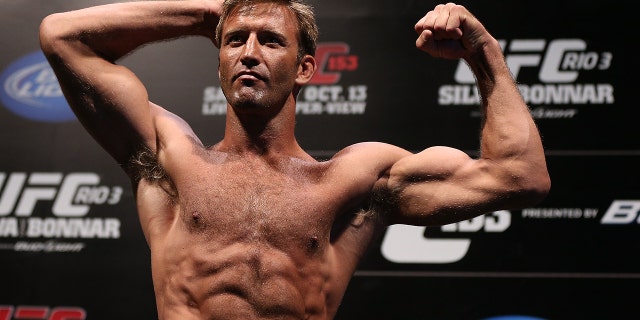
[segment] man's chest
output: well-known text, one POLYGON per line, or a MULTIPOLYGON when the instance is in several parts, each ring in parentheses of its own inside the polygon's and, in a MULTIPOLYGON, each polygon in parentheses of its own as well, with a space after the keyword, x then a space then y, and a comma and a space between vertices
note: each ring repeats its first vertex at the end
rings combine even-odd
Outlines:
POLYGON ((302 172, 275 170, 261 167, 240 165, 210 167, 206 172, 191 171, 189 180, 181 180, 176 183, 180 220, 190 231, 210 233, 223 230, 224 234, 232 237, 260 239, 265 241, 307 241, 328 235, 334 221, 344 207, 344 197, 333 195, 329 185, 302 172), (282 235, 288 235, 284 240, 282 235))

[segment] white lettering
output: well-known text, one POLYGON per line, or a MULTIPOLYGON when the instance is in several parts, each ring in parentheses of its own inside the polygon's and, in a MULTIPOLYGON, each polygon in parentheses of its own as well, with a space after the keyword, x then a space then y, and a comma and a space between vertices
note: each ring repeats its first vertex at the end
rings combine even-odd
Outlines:
POLYGON ((522 218, 545 219, 575 219, 583 217, 583 210, 579 208, 530 208, 522 210, 522 218))
POLYGON ((466 254, 470 245, 470 239, 430 239, 425 237, 424 234, 426 227, 422 227, 406 225, 392 225, 387 230, 381 246, 381 254, 388 260, 397 263, 452 263, 461 260, 466 254))
POLYGON ((34 173, 28 174, 21 172, 8 174, 8 180, 6 173, 0 173, 0 212, 0 217, 10 215, 15 206, 15 215, 22 217, 31 216, 39 202, 53 200, 52 209, 53 214, 60 217, 78 217, 86 215, 90 209, 89 204, 118 204, 124 190, 119 186, 110 187, 96 185, 101 181, 96 173, 71 173, 67 175, 58 172, 48 173, 34 173))
POLYGON ((586 45, 585 41, 578 39, 562 39, 551 41, 548 48, 539 73, 539 79, 544 82, 567 83, 575 81, 578 76, 578 72, 574 71, 561 71, 560 69, 565 52, 570 51, 583 51, 586 49, 586 45))
POLYGON ((97 185, 100 181, 99 176, 94 173, 71 173, 65 178, 60 189, 60 193, 54 202, 52 210, 53 214, 57 216, 74 217, 78 217, 86 215, 90 208, 88 205, 83 205, 73 204, 73 198, 80 185, 97 185))
MULTIPOLYGON (((601 224, 628 224, 633 222, 636 218, 640 212, 640 200, 615 200, 613 202, 605 213, 601 220, 601 224)), ((640 218, 635 222, 640 223, 640 218)))
POLYGON ((96 218, 92 219, 64 218, 29 218, 26 236, 32 238, 40 237, 55 238, 120 238, 120 221, 116 219, 102 219, 96 218))
POLYGON ((43 251, 48 252, 78 252, 82 250, 86 246, 82 243, 61 243, 52 241, 44 242, 28 242, 20 241, 15 244, 14 249, 16 251, 22 251, 39 252, 43 251))
MULTIPOLYGON (((22 196, 15 212, 16 216, 29 216, 33 211, 38 200, 53 200, 58 189, 51 187, 42 188, 34 187, 28 187, 23 190, 22 196)), ((48 185, 57 186, 60 182, 62 178, 62 173, 32 173, 28 181, 30 185, 48 185)))
POLYGON ((18 223, 16 218, 0 218, 0 237, 16 237, 19 235, 18 228, 18 223))
MULTIPOLYGON (((8 183, 4 186, 4 190, 0 199, 0 216, 5 216, 11 213, 19 197, 20 192, 25 182, 27 177, 26 173, 12 173, 9 178, 8 183)), ((0 173, 0 188, 4 182, 6 175, 5 173, 0 173)))

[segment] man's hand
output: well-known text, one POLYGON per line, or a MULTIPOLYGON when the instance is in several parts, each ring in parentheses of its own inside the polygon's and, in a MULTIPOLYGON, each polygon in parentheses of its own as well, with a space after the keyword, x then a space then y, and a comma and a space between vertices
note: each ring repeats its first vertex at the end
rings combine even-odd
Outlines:
POLYGON ((208 0, 204 2, 208 9, 204 17, 205 21, 205 25, 209 25, 210 28, 205 34, 206 37, 211 38, 210 39, 214 45, 218 46, 216 39, 216 28, 220 17, 222 13, 223 4, 226 0, 208 0))
POLYGON ((483 26, 465 7, 451 3, 437 5, 433 10, 428 12, 425 16, 416 23, 415 30, 419 36, 416 41, 417 48, 428 53, 434 57, 450 59, 467 58, 471 55, 479 50, 491 37, 483 26))

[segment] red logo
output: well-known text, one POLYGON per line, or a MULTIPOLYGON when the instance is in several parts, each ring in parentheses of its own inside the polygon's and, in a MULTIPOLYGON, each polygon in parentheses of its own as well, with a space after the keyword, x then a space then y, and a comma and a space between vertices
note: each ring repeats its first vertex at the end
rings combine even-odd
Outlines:
POLYGON ((355 71, 358 67, 358 56, 354 55, 349 55, 349 46, 344 43, 324 43, 318 45, 316 51, 316 57, 319 66, 314 76, 308 84, 317 85, 337 84, 340 80, 341 72, 348 71, 355 71))
POLYGON ((25 319, 33 320, 37 319, 52 320, 86 320, 86 312, 84 309, 76 307, 57 307, 52 309, 48 307, 40 306, 19 306, 15 307, 15 313, 13 306, 0 306, 0 320, 25 319))

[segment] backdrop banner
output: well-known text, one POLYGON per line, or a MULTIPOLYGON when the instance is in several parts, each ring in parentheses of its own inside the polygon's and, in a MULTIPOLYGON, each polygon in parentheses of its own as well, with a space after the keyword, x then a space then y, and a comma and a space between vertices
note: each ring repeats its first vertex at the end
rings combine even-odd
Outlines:
MULTIPOLYGON (((354 275, 336 319, 517 319, 604 319, 627 318, 638 311, 633 292, 640 284, 640 188, 640 142, 637 97, 629 78, 640 70, 629 40, 617 29, 630 28, 631 21, 623 7, 573 0, 532 2, 470 1, 457 2, 468 7, 501 42, 507 62, 542 133, 553 185, 549 196, 537 206, 515 211, 497 211, 466 221, 440 227, 390 226, 376 242, 354 275)), ((39 46, 38 25, 47 14, 113 2, 92 0, 0 0, 0 44, 0 212, 0 319, 157 319, 150 269, 150 253, 138 220, 129 180, 117 164, 89 136, 73 115, 39 46)), ((435 59, 416 49, 414 25, 436 2, 410 0, 313 0, 321 30, 317 56, 321 68, 299 95, 297 133, 301 145, 319 160, 326 159, 344 147, 359 141, 386 141, 416 152, 433 145, 448 145, 477 156, 479 124, 478 97, 472 73, 463 61, 435 59)), ((207 39, 193 37, 148 45, 121 60, 147 84, 150 99, 186 119, 205 144, 213 144, 222 137, 226 106, 217 77, 217 50, 207 39)))

